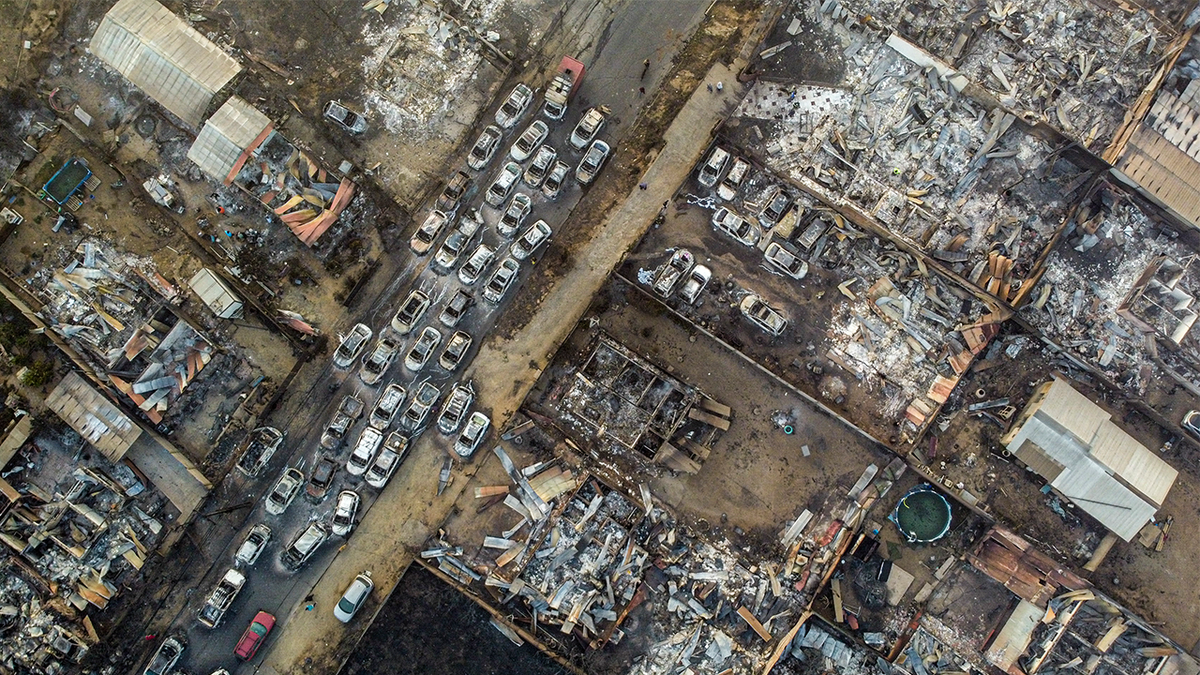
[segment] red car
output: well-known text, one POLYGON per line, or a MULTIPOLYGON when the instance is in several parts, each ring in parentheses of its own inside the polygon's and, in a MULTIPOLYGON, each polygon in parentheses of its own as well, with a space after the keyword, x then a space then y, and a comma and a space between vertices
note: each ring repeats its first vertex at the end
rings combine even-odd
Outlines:
POLYGON ((261 645, 274 626, 276 621, 274 616, 264 611, 259 611, 239 640, 234 652, 239 659, 248 661, 253 659, 261 645))

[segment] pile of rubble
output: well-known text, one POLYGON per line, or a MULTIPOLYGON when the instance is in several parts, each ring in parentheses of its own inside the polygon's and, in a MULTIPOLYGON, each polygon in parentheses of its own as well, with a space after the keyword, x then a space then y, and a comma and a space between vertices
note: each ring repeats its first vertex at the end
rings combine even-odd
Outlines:
POLYGON ((1069 355, 1098 370, 1131 393, 1143 394, 1153 377, 1155 363, 1178 364, 1179 370, 1190 372, 1200 360, 1193 341, 1187 339, 1195 317, 1191 300, 1200 287, 1190 262, 1196 257, 1174 231, 1151 222, 1143 211, 1113 191, 1102 188, 1079 211, 1063 233, 1063 244, 1048 256, 1040 283, 1029 293, 1030 302, 1021 309, 1021 316, 1067 351, 1069 355))
POLYGON ((1043 3, 1026 0, 980 4, 923 2, 902 5, 884 0, 812 0, 804 4, 804 11, 812 20, 857 30, 865 24, 897 32, 922 46, 996 97, 1003 106, 1017 113, 1028 111, 1100 154, 1120 126, 1127 108, 1150 81, 1175 31, 1143 9, 1104 8, 1058 0, 1043 3))
POLYGON ((432 6, 422 3, 404 3, 391 10, 407 12, 403 17, 390 16, 393 23, 381 29, 368 24, 363 27, 362 38, 375 51, 362 62, 363 74, 370 84, 366 93, 367 113, 382 121, 389 132, 417 142, 430 140, 444 133, 445 125, 430 122, 447 118, 458 120, 457 110, 463 89, 473 80, 483 60, 482 43, 470 28, 432 6))
POLYGON ((126 463, 109 463, 99 452, 71 454, 71 448, 80 446, 79 438, 70 432, 61 440, 44 431, 23 446, 5 474, 12 483, 0 478, 0 554, 8 571, 0 588, 0 666, 9 672, 60 673, 79 660, 98 637, 87 613, 88 609, 103 610, 143 567, 151 550, 159 544, 169 513, 162 512, 166 503, 161 494, 147 490, 147 482, 126 463))
POLYGON ((829 245, 818 249, 812 258, 828 268, 845 271, 846 280, 837 287, 848 301, 836 305, 832 318, 827 357, 855 376, 869 389, 880 389, 884 393, 877 413, 899 426, 902 436, 912 437, 934 418, 953 388, 995 334, 1000 316, 970 293, 929 269, 916 257, 866 236, 843 223, 833 229, 829 245))
POLYGON ((713 445, 724 431, 729 429, 732 412, 729 407, 716 401, 695 387, 682 382, 649 362, 609 336, 601 332, 581 365, 570 375, 567 383, 541 403, 543 409, 554 414, 562 429, 602 451, 605 456, 629 456, 640 462, 649 460, 675 471, 696 473, 707 458, 713 445))
POLYGON ((44 283, 30 285, 46 302, 40 314, 52 330, 69 342, 94 371, 109 380, 132 400, 147 417, 157 423, 193 379, 210 363, 216 351, 211 341, 176 313, 185 297, 157 271, 150 260, 121 252, 105 242, 87 238, 59 264, 39 271, 44 283))
POLYGON ((1033 629, 1030 647, 1020 659, 1019 664, 1027 672, 1064 672, 1080 669, 1091 672, 1134 673, 1163 672, 1163 663, 1177 658, 1178 650, 1128 611, 1089 590, 1081 590, 1065 594, 1049 602, 1045 620, 1033 629))
POLYGON ((494 449, 512 484, 476 488, 475 497, 485 501, 483 508, 502 503, 513 512, 511 528, 485 537, 477 554, 464 557, 462 548, 439 538, 423 555, 461 585, 481 585, 494 604, 549 643, 571 651, 569 637, 594 650, 626 638, 626 630, 635 630, 657 642, 629 666, 631 675, 669 673, 690 667, 699 672, 760 672, 769 659, 778 658, 779 639, 803 623, 812 599, 833 572, 841 555, 849 548, 867 513, 905 471, 899 458, 882 471, 872 464, 848 494, 827 494, 815 514, 807 509, 781 530, 779 552, 747 552, 719 534, 687 525, 653 499, 645 484, 639 486, 640 500, 607 486, 586 471, 578 474, 548 461, 519 470, 501 447, 494 449), (640 620, 632 629, 623 626, 627 616, 645 602, 651 621, 640 620))
POLYGON ((1013 297, 1064 219, 1067 198, 1088 176, 1044 143, 1025 132, 1025 125, 1011 114, 987 108, 960 95, 955 82, 924 63, 919 49, 895 36, 866 33, 858 37, 842 89, 757 83, 740 105, 737 116, 770 121, 771 139, 764 147, 764 161, 830 203, 849 203, 900 239, 922 249, 953 272, 1004 300, 1013 297))

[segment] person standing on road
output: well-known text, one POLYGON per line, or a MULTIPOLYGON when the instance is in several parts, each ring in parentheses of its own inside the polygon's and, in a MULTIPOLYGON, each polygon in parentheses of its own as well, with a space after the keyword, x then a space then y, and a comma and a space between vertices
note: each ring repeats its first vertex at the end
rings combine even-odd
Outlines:
POLYGON ((647 59, 643 61, 643 70, 641 74, 640 79, 644 79, 647 73, 650 66, 650 61, 651 60, 647 59))

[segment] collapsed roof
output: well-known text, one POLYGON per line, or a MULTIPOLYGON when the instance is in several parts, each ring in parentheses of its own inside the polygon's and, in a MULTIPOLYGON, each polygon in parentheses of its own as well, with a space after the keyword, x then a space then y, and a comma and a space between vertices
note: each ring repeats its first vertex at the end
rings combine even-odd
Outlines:
POLYGON ((199 126, 214 95, 242 70, 239 63, 155 0, 119 0, 104 17, 91 41, 90 51, 152 97, 165 108, 190 124, 199 126))

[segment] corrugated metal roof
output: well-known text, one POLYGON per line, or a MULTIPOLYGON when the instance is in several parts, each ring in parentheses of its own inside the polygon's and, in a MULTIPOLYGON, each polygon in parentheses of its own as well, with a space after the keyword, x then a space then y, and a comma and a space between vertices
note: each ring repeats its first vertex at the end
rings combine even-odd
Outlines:
POLYGON ((189 281, 189 286, 216 315, 221 318, 233 318, 241 313, 243 301, 227 287, 217 275, 207 268, 200 268, 189 281))
POLYGON ((1122 479, 1125 483, 1157 506, 1161 506, 1178 475, 1176 470, 1109 420, 1098 429, 1096 437, 1091 442, 1092 456, 1122 479))
POLYGON ((142 433, 142 429, 105 397, 77 374, 72 371, 63 379, 46 400, 46 405, 57 414, 88 442, 95 447, 111 461, 119 461, 142 433))
POLYGON ((1038 446, 1044 454, 1065 468, 1051 480, 1047 477, 1050 485, 1125 541, 1130 541, 1153 516, 1158 507, 1127 489, 1092 457, 1085 446, 1073 437, 1045 421, 1040 412, 1027 420, 1007 447, 1014 455, 1027 442, 1038 446))
POLYGON ((1159 132, 1142 125, 1135 130, 1116 164, 1116 168, 1156 197, 1165 205, 1185 220, 1200 227, 1200 186, 1195 177, 1200 175, 1200 163, 1172 143, 1159 132))
POLYGON ((1047 421, 1071 433, 1078 439, 1086 443, 1094 437, 1099 426, 1110 419, 1110 414, 1061 379, 1055 378, 1038 411, 1047 421))
POLYGON ((266 134, 273 126, 271 120, 264 114, 239 97, 234 96, 224 103, 205 123, 187 155, 208 176, 225 184, 230 184, 250 153, 266 139, 266 134))
POLYGON ((213 96, 241 70, 239 63, 155 0, 119 0, 104 17, 91 41, 90 51, 118 71, 163 106, 182 119, 196 126, 200 124, 213 96))

